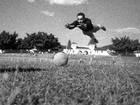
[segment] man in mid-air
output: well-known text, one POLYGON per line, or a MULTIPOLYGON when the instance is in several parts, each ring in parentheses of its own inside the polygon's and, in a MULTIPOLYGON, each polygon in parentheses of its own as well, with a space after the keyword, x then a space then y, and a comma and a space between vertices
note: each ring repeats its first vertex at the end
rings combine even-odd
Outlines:
POLYGON ((95 38, 94 33, 95 33, 101 29, 104 31, 106 31, 106 30, 105 26, 93 24, 91 20, 88 18, 86 18, 84 13, 81 12, 77 14, 77 21, 76 19, 73 23, 69 24, 69 23, 64 26, 69 29, 73 29, 77 27, 78 27, 82 30, 83 34, 89 36, 91 39, 89 43, 90 45, 91 43, 96 45, 98 42, 99 41, 95 38))

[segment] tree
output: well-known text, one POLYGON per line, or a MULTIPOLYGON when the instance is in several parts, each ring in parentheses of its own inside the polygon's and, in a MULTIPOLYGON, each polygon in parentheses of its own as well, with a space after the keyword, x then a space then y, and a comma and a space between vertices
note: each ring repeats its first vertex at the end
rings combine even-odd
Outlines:
POLYGON ((39 33, 35 33, 29 34, 27 32, 26 36, 27 35, 23 40, 21 46, 23 49, 31 49, 35 47, 38 49, 36 50, 43 51, 50 49, 54 51, 58 51, 61 47, 61 44, 59 43, 57 38, 56 37, 55 38, 53 34, 49 34, 44 32, 37 32, 39 33))
POLYGON ((16 42, 17 48, 17 50, 21 50, 22 49, 22 45, 23 39, 22 38, 18 38, 16 42))
POLYGON ((139 49, 140 44, 138 40, 134 40, 129 38, 129 37, 124 36, 124 37, 117 38, 117 37, 113 39, 112 37, 112 43, 113 43, 111 47, 111 51, 112 50, 116 51, 116 53, 124 55, 128 55, 139 49))
POLYGON ((10 32, 2 31, 0 34, 0 49, 5 50, 9 50, 10 49, 14 50, 18 47, 17 46, 16 42, 18 35, 15 31, 13 34, 8 33, 10 32))

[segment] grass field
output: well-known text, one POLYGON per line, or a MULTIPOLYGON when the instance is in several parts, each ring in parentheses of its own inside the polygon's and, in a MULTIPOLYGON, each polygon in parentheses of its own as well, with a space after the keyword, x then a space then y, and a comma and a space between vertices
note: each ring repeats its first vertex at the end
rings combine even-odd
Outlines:
POLYGON ((95 56, 97 57, 91 56, 69 56, 69 61, 67 65, 62 67, 58 67, 52 63, 53 54, 48 54, 35 56, 27 54, 2 54, 0 57, 0 105, 140 105, 140 65, 139 58, 131 57, 105 57, 95 56))

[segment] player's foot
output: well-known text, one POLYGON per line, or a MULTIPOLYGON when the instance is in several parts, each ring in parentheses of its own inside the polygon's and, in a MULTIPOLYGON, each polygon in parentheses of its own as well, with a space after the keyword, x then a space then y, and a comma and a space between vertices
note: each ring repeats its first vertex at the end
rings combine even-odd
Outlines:
POLYGON ((96 42, 94 43, 99 43, 97 39, 93 40, 96 42))
POLYGON ((97 39, 93 36, 93 38, 92 36, 88 44, 88 45, 92 44, 96 44, 99 43, 97 39))
POLYGON ((97 45, 95 43, 95 48, 97 48, 97 45))
POLYGON ((104 31, 106 31, 106 27, 105 26, 101 26, 101 29, 104 31))

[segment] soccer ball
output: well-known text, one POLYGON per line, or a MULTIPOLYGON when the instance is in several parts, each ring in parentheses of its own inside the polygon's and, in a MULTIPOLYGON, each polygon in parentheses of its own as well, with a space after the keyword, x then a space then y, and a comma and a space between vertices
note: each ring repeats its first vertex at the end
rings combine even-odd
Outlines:
POLYGON ((58 66, 63 66, 67 64, 68 62, 68 55, 63 52, 59 52, 55 54, 53 60, 54 64, 56 64, 58 66))

